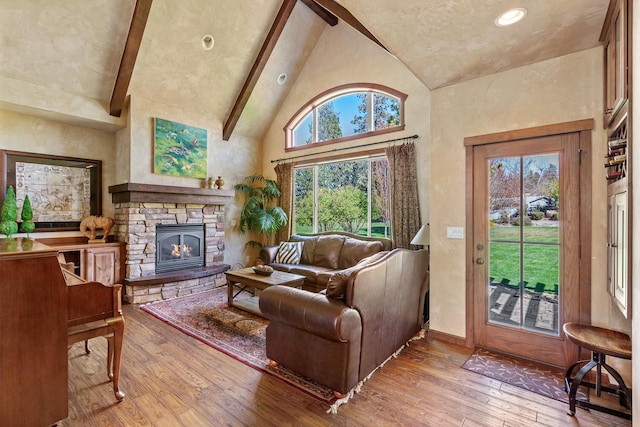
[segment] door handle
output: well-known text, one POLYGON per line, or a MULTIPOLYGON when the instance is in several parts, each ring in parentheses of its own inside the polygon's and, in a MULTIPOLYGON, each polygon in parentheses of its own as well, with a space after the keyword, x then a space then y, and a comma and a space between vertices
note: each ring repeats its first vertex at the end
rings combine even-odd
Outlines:
POLYGON ((476 258, 475 262, 480 265, 484 264, 484 259, 482 258, 476 258))

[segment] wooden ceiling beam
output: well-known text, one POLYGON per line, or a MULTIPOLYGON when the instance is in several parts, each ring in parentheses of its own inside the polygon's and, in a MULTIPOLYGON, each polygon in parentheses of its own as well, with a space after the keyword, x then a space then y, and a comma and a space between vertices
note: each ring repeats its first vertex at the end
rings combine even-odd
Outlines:
POLYGON ((118 117, 121 115, 123 109, 131 78, 134 68, 146 24, 153 0, 136 0, 136 4, 134 10, 123 54, 111 97, 109 109, 110 115, 118 117))
POLYGON ((295 5, 297 0, 284 0, 279 11, 251 69, 223 127, 223 140, 228 141, 253 90, 274 48, 295 5))
POLYGON ((338 18, 330 12, 318 4, 313 0, 301 0, 306 6, 314 12, 328 24, 331 26, 334 26, 338 24, 338 18))
POLYGON ((352 27, 378 45, 385 50, 389 50, 359 21, 345 8, 341 5, 333 0, 312 0, 316 3, 352 27))

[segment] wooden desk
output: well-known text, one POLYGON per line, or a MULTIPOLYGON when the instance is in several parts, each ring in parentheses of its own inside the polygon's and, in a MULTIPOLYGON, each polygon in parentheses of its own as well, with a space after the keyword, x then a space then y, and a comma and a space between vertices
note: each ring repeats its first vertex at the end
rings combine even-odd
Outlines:
POLYGON ((56 250, 26 238, 0 239, 0 426, 45 426, 54 424, 68 416, 67 303, 67 286, 58 262, 56 250))

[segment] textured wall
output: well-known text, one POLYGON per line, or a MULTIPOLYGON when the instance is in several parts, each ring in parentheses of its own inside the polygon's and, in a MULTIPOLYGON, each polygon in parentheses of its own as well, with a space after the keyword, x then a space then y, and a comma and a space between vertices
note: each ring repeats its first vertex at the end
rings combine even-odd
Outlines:
MULTIPOLYGON (((264 139, 263 164, 264 173, 275 177, 273 169, 276 164, 269 162, 274 159, 391 139, 417 134, 416 146, 418 166, 418 178, 420 185, 425 191, 421 192, 420 199, 423 221, 428 223, 429 195, 427 190, 429 186, 429 91, 404 65, 344 23, 326 28, 316 46, 282 106, 264 139), (284 150, 285 143, 284 126, 298 110, 312 98, 330 88, 349 83, 362 83, 381 84, 395 89, 408 95, 405 105, 405 131, 381 135, 365 139, 287 154, 284 150)), ((385 148, 384 144, 369 148, 385 148)))
MULTIPOLYGON (((112 185, 116 170, 115 155, 115 133, 75 126, 41 118, 0 110, 0 147, 4 149, 36 153, 100 160, 102 161, 103 193, 103 214, 107 216, 113 216, 114 211, 110 195, 107 189, 108 185, 112 185)), ((67 233, 44 233, 46 237, 67 233)))
MULTIPOLYGON (((220 118, 211 117, 196 110, 170 105, 162 104, 139 96, 131 95, 127 111, 130 126, 118 132, 118 180, 114 184, 126 182, 200 188, 204 183, 198 179, 153 174, 153 155, 154 117, 161 118, 207 129, 208 133, 208 176, 222 176, 225 181, 224 189, 232 189, 235 184, 240 182, 244 176, 260 171, 259 157, 261 142, 246 137, 234 136, 228 141, 222 141, 222 122, 220 118)), ((225 263, 232 265, 239 263, 247 264, 244 245, 247 239, 239 234, 236 227, 242 202, 237 196, 233 203, 225 207, 226 227, 225 263)))
POLYGON ((603 178, 602 159, 605 153, 605 134, 602 128, 602 48, 596 48, 433 91, 432 100, 431 225, 431 238, 432 328, 461 337, 465 337, 465 240, 446 239, 446 226, 464 226, 466 215, 472 214, 465 211, 465 153, 463 142, 464 137, 590 118, 595 118, 595 128, 592 134, 593 185, 592 266, 592 322, 598 325, 607 325, 629 331, 630 323, 624 320, 612 303, 606 291, 606 182, 603 178))

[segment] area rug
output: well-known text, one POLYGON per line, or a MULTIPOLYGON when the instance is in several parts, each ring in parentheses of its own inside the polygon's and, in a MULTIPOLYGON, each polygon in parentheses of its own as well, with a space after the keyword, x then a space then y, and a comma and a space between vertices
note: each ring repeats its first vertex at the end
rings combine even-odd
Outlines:
MULTIPOLYGON (((523 389, 560 401, 568 403, 568 398, 564 386, 564 370, 555 369, 538 364, 490 352, 482 349, 477 349, 463 365, 463 368, 523 389)), ((578 399, 587 400, 587 395, 579 389, 577 395, 578 399)))
MULTIPOLYGON (((224 353, 256 369, 271 375, 328 405, 327 413, 336 414, 339 406, 347 402, 354 394, 359 392, 364 383, 374 372, 400 353, 404 346, 392 355, 366 378, 352 389, 344 398, 336 399, 332 390, 281 366, 274 367, 268 364, 265 345, 265 331, 269 320, 227 305, 227 287, 220 287, 209 291, 182 297, 152 303, 141 306, 142 310, 151 314, 183 332, 224 353)), ((423 330, 410 341, 424 337, 423 330)))
POLYGON ((331 390, 282 367, 273 367, 269 365, 265 347, 265 330, 269 320, 236 308, 227 306, 227 287, 218 287, 213 290, 182 297, 152 303, 141 306, 141 309, 151 314, 172 326, 214 348, 256 369, 264 371, 322 401, 329 404, 336 400, 331 390))

